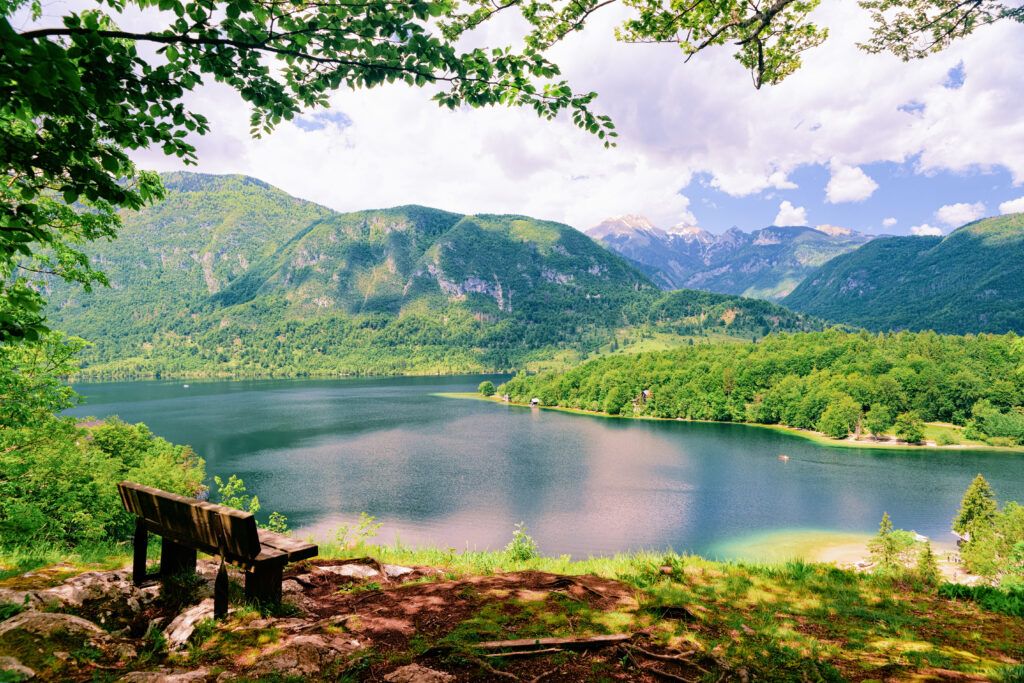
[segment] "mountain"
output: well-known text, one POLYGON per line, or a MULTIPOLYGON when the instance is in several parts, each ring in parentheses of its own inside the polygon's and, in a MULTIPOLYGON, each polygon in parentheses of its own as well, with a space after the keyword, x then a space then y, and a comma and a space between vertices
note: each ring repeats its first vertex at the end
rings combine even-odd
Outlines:
POLYGON ((932 330, 943 334, 1024 332, 1024 214, 1010 214, 969 223, 944 237, 918 236, 894 237, 874 240, 855 251, 833 259, 797 287, 783 302, 787 306, 832 320, 876 331, 895 329, 932 330))
POLYGON ((166 200, 135 213, 126 213, 119 239, 90 246, 90 253, 106 272, 112 287, 86 292, 55 280, 48 289, 50 326, 94 342, 83 354, 86 375, 210 374, 319 374, 343 372, 449 372, 502 369, 552 361, 571 362, 601 349, 616 350, 623 344, 681 341, 696 336, 747 338, 778 330, 810 329, 821 324, 777 306, 766 311, 760 302, 731 297, 708 299, 677 293, 670 299, 629 263, 569 226, 515 215, 463 215, 416 205, 343 214, 296 198, 253 178, 179 173, 165 176, 166 200))
POLYGON ((629 260, 664 289, 691 288, 779 301, 810 273, 833 257, 850 251, 870 240, 870 236, 834 226, 824 225, 816 228, 792 226, 773 226, 747 234, 735 227, 718 236, 694 226, 679 225, 665 230, 656 227, 644 217, 624 216, 606 220, 585 232, 629 260))

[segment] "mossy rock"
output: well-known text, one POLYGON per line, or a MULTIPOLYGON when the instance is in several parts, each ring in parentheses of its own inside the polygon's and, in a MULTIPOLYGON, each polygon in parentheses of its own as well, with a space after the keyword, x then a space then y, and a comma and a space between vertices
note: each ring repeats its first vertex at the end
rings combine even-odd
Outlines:
POLYGON ((134 656, 133 652, 118 653, 114 640, 95 624, 79 617, 67 614, 27 611, 0 623, 0 657, 11 657, 35 672, 42 679, 63 677, 61 672, 72 670, 85 663, 116 660, 119 655, 126 658, 134 656))

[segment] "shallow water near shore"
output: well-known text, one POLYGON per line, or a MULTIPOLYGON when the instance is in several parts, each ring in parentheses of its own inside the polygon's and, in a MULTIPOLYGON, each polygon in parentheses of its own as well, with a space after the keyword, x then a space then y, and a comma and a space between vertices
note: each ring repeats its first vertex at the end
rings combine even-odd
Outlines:
POLYGON ((781 431, 743 425, 611 419, 443 397, 439 393, 473 391, 484 376, 451 377, 346 378, 334 380, 152 381, 80 384, 75 387, 88 401, 66 413, 77 417, 118 415, 129 422, 145 422, 159 437, 191 445, 207 462, 208 477, 238 474, 262 504, 261 518, 275 510, 285 514, 298 535, 323 534, 365 511, 384 524, 378 540, 458 548, 500 548, 510 540, 514 524, 523 521, 545 555, 571 554, 578 557, 644 549, 694 552, 720 558, 791 559, 813 546, 874 533, 885 510, 898 528, 911 529, 945 543, 952 540, 948 527, 966 487, 979 471, 990 481, 999 499, 1024 501, 1024 456, 990 451, 903 451, 830 448, 781 431))

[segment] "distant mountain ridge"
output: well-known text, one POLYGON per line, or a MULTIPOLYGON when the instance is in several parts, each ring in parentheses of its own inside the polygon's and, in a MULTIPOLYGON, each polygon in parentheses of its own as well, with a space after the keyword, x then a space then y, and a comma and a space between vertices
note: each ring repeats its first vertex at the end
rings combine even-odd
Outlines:
POLYGON ((908 236, 877 239, 852 252, 835 258, 802 283, 781 302, 786 306, 834 321, 876 331, 909 329, 958 334, 1015 332, 1024 335, 1024 214, 1019 213, 984 219, 968 224, 945 236, 908 236))
POLYGON ((522 363, 585 357, 603 346, 615 349, 654 334, 704 336, 709 333, 740 338, 820 327, 820 323, 778 307, 738 298, 677 296, 669 300, 641 271, 570 226, 514 215, 464 215, 415 205, 343 214, 293 197, 251 177, 180 174, 165 175, 166 200, 125 217, 119 239, 90 245, 90 253, 109 276, 111 287, 88 292, 54 280, 48 294, 51 326, 95 342, 83 355, 87 371, 122 375, 166 373, 289 374, 340 372, 461 372, 522 367, 522 363), (631 327, 643 327, 650 335, 629 335, 631 327))
POLYGON ((794 289, 804 278, 833 257, 853 250, 872 239, 869 235, 830 225, 813 228, 802 226, 771 226, 748 234, 735 226, 717 236, 696 226, 678 225, 668 229, 660 229, 643 217, 628 215, 609 219, 587 230, 587 234, 634 263, 663 289, 693 288, 778 301, 794 289))

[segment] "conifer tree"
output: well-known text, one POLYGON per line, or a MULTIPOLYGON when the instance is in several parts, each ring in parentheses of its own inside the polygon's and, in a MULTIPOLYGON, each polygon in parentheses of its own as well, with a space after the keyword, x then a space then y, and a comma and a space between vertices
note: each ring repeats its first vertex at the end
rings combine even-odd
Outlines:
POLYGON ((967 533, 976 522, 991 520, 996 511, 997 507, 995 496, 987 481, 979 473, 967 489, 962 500, 960 509, 953 521, 952 529, 957 533, 962 534, 967 533))
POLYGON ((916 571, 917 577, 922 583, 932 586, 937 585, 941 577, 936 558, 931 547, 930 540, 926 540, 919 552, 917 560, 916 571))
POLYGON ((893 534, 894 530, 891 520, 887 512, 884 512, 876 537, 869 542, 870 555, 879 563, 879 568, 886 572, 895 568, 899 552, 897 548, 896 540, 893 534))

